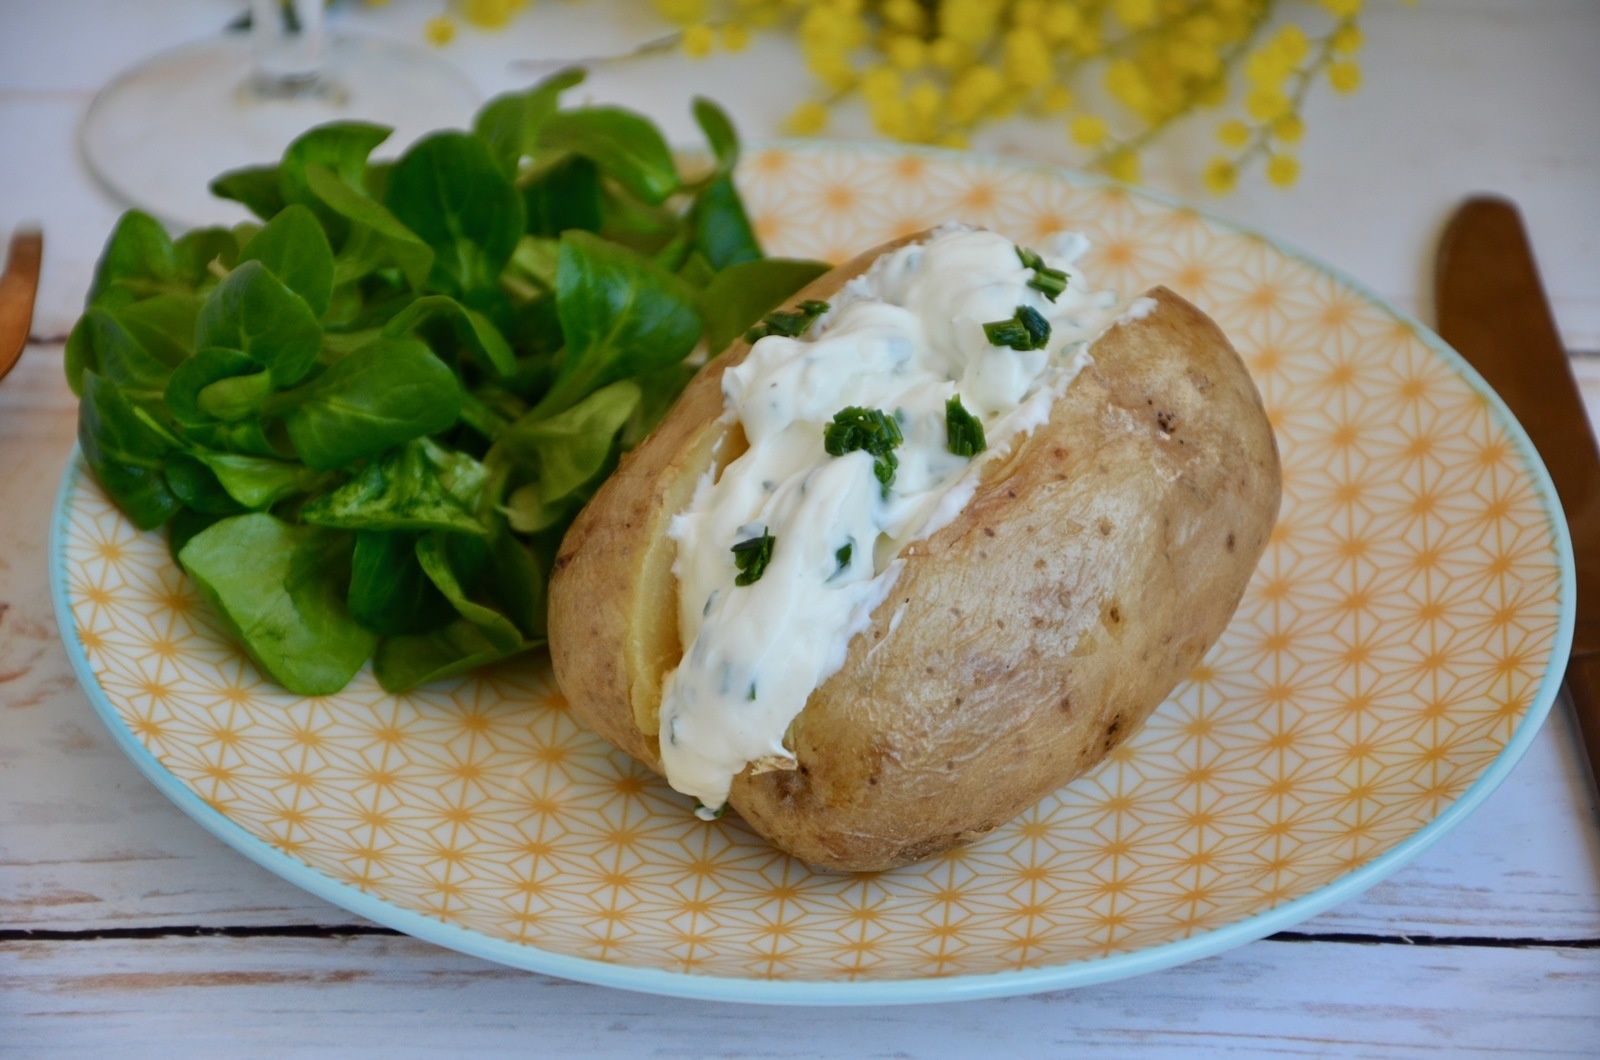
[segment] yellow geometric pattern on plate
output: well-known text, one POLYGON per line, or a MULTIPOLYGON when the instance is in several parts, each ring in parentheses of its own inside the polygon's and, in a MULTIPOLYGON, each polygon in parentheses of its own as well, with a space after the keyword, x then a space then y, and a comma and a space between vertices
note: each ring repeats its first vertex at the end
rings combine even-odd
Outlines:
POLYGON ((1502 750, 1535 694, 1558 631, 1560 571, 1552 530, 1532 476, 1485 402, 1402 321, 1318 269, 1185 210, 998 161, 893 153, 831 145, 759 152, 741 171, 751 215, 773 252, 840 259, 882 240, 952 218, 990 226, 1025 242, 1075 228, 1095 241, 1089 274, 1128 295, 1167 283, 1214 316, 1250 364, 1279 435, 1284 468, 1283 516, 1255 579, 1225 637, 1139 734, 1097 769, 971 847, 901 871, 854 877, 815 874, 760 842, 736 821, 698 822, 683 797, 573 723, 541 662, 513 664, 393 698, 364 673, 339 695, 301 700, 276 689, 229 643, 169 558, 162 536, 134 531, 85 475, 70 497, 66 542, 72 612, 97 678, 124 722, 165 767, 236 824, 314 868, 394 904, 489 936, 601 961, 733 977, 883 979, 994 972, 1077 961, 1154 946, 1243 919, 1315 890, 1409 837, 1464 791, 1502 750))

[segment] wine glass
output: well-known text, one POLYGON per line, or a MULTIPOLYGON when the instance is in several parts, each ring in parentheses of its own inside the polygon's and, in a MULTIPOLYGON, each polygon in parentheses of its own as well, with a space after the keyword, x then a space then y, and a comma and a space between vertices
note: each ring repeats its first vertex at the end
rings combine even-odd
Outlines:
POLYGON ((243 217, 240 206, 208 195, 207 182, 228 169, 275 161, 289 142, 312 125, 339 119, 358 119, 392 126, 396 132, 386 146, 393 151, 433 129, 462 125, 480 99, 472 85, 454 66, 422 48, 373 38, 325 33, 323 0, 250 0, 250 30, 184 46, 155 56, 116 77, 93 99, 81 127, 81 147, 90 170, 115 196, 177 226, 236 222, 243 217))

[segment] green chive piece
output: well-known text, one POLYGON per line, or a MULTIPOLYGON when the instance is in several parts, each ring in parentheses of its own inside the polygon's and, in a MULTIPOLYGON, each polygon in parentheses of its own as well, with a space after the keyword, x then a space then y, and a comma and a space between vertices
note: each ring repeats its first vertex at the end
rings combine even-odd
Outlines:
POLYGON ((1060 270, 1048 269, 1042 269, 1035 272, 1034 277, 1028 281, 1028 286, 1043 293, 1049 301, 1053 302, 1066 290, 1068 276, 1060 270))
POLYGON ((793 338, 803 335, 814 321, 829 309, 829 302, 809 299, 801 301, 794 311, 777 311, 767 314, 760 323, 750 328, 745 334, 745 342, 753 343, 772 334, 793 338))
POLYGON ((1017 306, 1011 319, 986 323, 982 325, 986 337, 992 345, 1007 347, 1020 351, 1043 349, 1047 345, 1051 331, 1049 322, 1033 308, 1026 306, 1017 306))
POLYGON ((824 447, 830 455, 839 456, 862 449, 874 457, 874 472, 886 497, 898 466, 898 459, 892 451, 903 442, 903 435, 898 421, 881 410, 852 406, 842 409, 824 429, 824 447))
POLYGON ((1046 266, 1041 256, 1029 248, 1016 246, 1015 250, 1023 266, 1033 271, 1034 275, 1028 282, 1028 286, 1043 293, 1049 301, 1054 302, 1067 287, 1068 277, 1064 271, 1046 266))
POLYGON ((835 551, 835 556, 837 564, 835 576, 842 572, 850 566, 853 550, 853 542, 848 542, 835 551))
POLYGON ((986 337, 991 345, 1023 350, 1028 348, 1028 337, 1027 332, 1020 322, 1013 319, 986 323, 982 327, 986 337))
POLYGON ((964 408, 959 395, 953 395, 946 404, 947 447, 952 454, 971 458, 987 449, 982 421, 964 408))
POLYGON ((735 565, 739 572, 735 579, 736 586, 747 586, 753 584, 761 578, 771 560, 775 544, 775 537, 764 528, 760 536, 741 541, 731 546, 735 565))

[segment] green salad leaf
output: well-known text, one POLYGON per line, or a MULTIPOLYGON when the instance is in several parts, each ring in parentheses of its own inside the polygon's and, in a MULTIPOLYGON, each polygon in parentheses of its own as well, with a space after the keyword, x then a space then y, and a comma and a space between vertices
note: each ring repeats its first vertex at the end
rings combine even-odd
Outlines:
POLYGON ((460 617, 478 627, 493 645, 501 651, 515 650, 523 640, 523 633, 494 603, 481 601, 468 592, 468 586, 480 579, 488 553, 475 543, 437 533, 427 533, 418 540, 414 551, 423 571, 460 617))
POLYGON ((692 212, 696 239, 707 263, 715 270, 761 258, 761 249, 730 175, 723 174, 714 178, 700 194, 692 212))
POLYGON ((196 408, 205 416, 218 420, 232 422, 242 420, 258 411, 272 392, 271 374, 262 370, 217 379, 201 388, 195 396, 196 408))
POLYGON ((644 117, 617 107, 596 106, 559 111, 545 119, 538 136, 540 149, 575 154, 589 158, 599 169, 633 195, 651 204, 660 204, 681 185, 679 175, 671 150, 658 130, 644 117))
POLYGON ((311 492, 327 480, 324 475, 295 462, 233 453, 197 451, 193 457, 210 469, 220 485, 241 507, 251 510, 264 510, 289 497, 311 492))
POLYGON ((166 456, 172 447, 167 437, 142 417, 128 395, 114 383, 91 371, 84 374, 77 435, 87 463, 113 501, 141 529, 157 528, 177 512, 182 505, 167 484, 163 471, 166 456))
POLYGON ((110 311, 120 327, 145 355, 164 365, 175 366, 189 355, 202 300, 198 295, 187 293, 162 293, 110 311))
POLYGON ((321 346, 322 331, 309 305, 258 261, 254 260, 243 263, 212 291, 199 310, 193 342, 195 349, 221 348, 240 352, 266 368, 276 387, 289 386, 305 378, 315 366, 321 346))
POLYGON ((547 120, 557 112, 562 92, 581 83, 586 75, 582 69, 572 68, 558 72, 527 90, 504 94, 493 99, 481 109, 474 122, 474 131, 509 174, 516 176, 522 161, 539 153, 539 135, 547 120))
POLYGON ((604 218, 604 199, 600 171, 594 162, 580 155, 566 155, 555 159, 536 171, 530 172, 521 189, 529 233, 555 238, 567 230, 599 231, 604 218))
POLYGON ((421 568, 415 556, 417 533, 369 531, 357 533, 352 559, 351 579, 347 592, 347 608, 357 621, 375 633, 385 636, 422 633, 439 628, 453 620, 454 610, 421 568))
POLYGON ((174 243, 160 223, 143 211, 131 210, 122 216, 107 241, 95 270, 86 302, 91 307, 116 307, 156 294, 184 288, 174 243))
POLYGON ((634 251, 587 233, 575 231, 563 235, 556 277, 555 306, 567 346, 554 381, 539 406, 548 413, 563 410, 590 393, 615 381, 655 370, 683 360, 699 340, 704 328, 691 287, 634 251))
POLYGON ((412 289, 422 288, 432 269, 434 254, 430 246, 407 228, 381 203, 364 190, 343 180, 333 171, 318 163, 307 167, 305 177, 307 186, 324 208, 340 219, 344 236, 335 270, 336 284, 358 281, 376 269, 389 265, 396 266, 412 289))
POLYGON ((220 176, 210 183, 210 190, 217 197, 238 202, 262 219, 272 217, 286 206, 277 166, 255 166, 233 170, 220 176))
POLYGON ((364 190, 369 157, 374 149, 389 137, 391 130, 385 127, 364 122, 344 121, 317 126, 290 143, 277 170, 280 193, 285 203, 306 205, 315 211, 335 230, 342 229, 342 220, 336 209, 330 213, 331 204, 326 201, 325 190, 314 186, 313 175, 319 173, 329 180, 356 190, 364 190))
POLYGON ((613 448, 619 430, 628 422, 643 399, 640 385, 625 378, 596 391, 563 413, 543 418, 534 413, 510 425, 502 435, 499 443, 522 461, 538 467, 538 496, 544 505, 575 493, 602 470, 613 448))
POLYGON ((380 339, 337 361, 305 386, 278 396, 287 411, 283 421, 296 453, 307 466, 319 469, 335 469, 378 454, 390 448, 452 426, 459 415, 462 395, 458 377, 423 344, 411 339, 380 339))
POLYGON ((697 97, 692 103, 692 112, 695 120, 705 136, 714 156, 718 174, 731 172, 737 163, 739 156, 739 146, 738 137, 730 118, 723 109, 714 102, 703 97, 697 97))
POLYGON ((449 327, 449 337, 445 340, 454 350, 467 349, 500 375, 512 375, 517 369, 516 355, 504 337, 487 317, 462 305, 454 299, 443 295, 429 295, 417 299, 390 319, 383 328, 383 335, 394 338, 417 332, 425 332, 441 324, 449 327))
POLYGON ((464 619, 460 619, 429 633, 389 637, 380 642, 373 664, 375 676, 386 691, 400 693, 420 685, 456 676, 482 666, 512 658, 541 646, 542 640, 524 641, 509 648, 498 645, 479 627, 464 619))
POLYGON ((318 126, 295 139, 277 162, 223 173, 210 189, 248 208, 255 220, 171 237, 150 215, 130 210, 111 231, 66 351, 66 376, 79 397, 79 440, 86 463, 107 494, 139 528, 166 527, 172 553, 246 652, 283 687, 308 695, 337 691, 369 660, 382 687, 398 692, 542 647, 547 574, 567 525, 628 450, 652 431, 702 362, 782 305, 826 266, 764 257, 733 178, 740 142, 725 112, 708 100, 694 100, 692 112, 709 148, 709 163, 682 168, 657 128, 640 115, 612 106, 565 106, 563 96, 584 77, 571 69, 489 102, 466 130, 431 133, 389 160, 373 160, 391 130, 353 120, 318 126))
MULTIPOLYGON (((341 529, 384 531, 414 531, 439 530, 487 537, 490 529, 475 518, 466 501, 451 491, 430 449, 424 441, 413 441, 366 464, 354 477, 332 491, 315 498, 302 508, 299 516, 307 523, 341 529)), ((478 479, 481 486, 483 475, 480 464, 478 479)))
POLYGON ((168 457, 162 466, 169 489, 186 508, 205 515, 229 515, 241 513, 243 509, 224 488, 213 472, 194 457, 180 452, 168 457))
POLYGON ((430 287, 455 294, 491 286, 504 268, 525 228, 522 199, 483 141, 468 133, 444 132, 428 136, 411 148, 391 170, 384 199, 390 212, 434 250, 430 287))
POLYGON ((304 206, 296 205, 283 209, 245 243, 239 254, 239 262, 259 260, 284 286, 304 300, 314 316, 320 317, 327 312, 332 292, 334 268, 333 253, 326 233, 312 212, 304 206))
POLYGON ((254 513, 223 519, 190 538, 179 553, 179 562, 259 666, 288 690, 305 695, 322 695, 340 690, 372 653, 377 637, 354 620, 345 605, 340 588, 348 578, 350 537, 313 527, 292 525, 268 514, 254 513))
POLYGON ((95 307, 88 310, 75 325, 67 341, 66 366, 69 381, 81 396, 85 371, 93 371, 115 385, 133 392, 159 393, 176 362, 163 358, 161 347, 149 349, 126 324, 121 311, 95 307))

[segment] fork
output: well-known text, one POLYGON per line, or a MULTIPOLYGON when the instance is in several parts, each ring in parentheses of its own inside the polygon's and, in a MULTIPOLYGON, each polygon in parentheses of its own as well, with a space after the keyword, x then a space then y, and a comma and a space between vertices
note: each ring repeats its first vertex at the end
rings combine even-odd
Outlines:
POLYGON ((4 378, 16 364, 25 348, 30 331, 42 257, 43 237, 38 228, 24 228, 13 234, 7 255, 5 271, 0 277, 0 379, 4 378))

